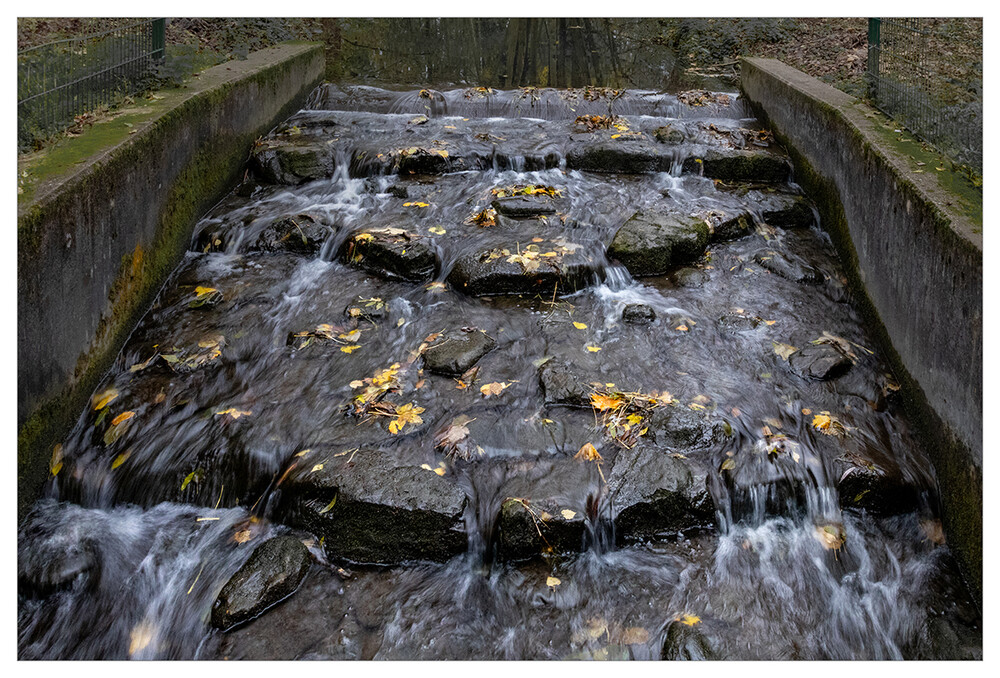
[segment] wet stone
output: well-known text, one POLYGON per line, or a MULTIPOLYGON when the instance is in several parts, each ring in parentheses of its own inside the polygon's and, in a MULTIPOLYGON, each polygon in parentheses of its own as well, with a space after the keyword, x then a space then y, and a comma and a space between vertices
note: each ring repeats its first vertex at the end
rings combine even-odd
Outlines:
POLYGON ((579 552, 583 549, 586 521, 583 512, 565 508, 558 500, 549 498, 539 499, 508 498, 503 502, 498 522, 499 554, 502 559, 508 561, 526 560, 545 554, 565 554, 579 552))
POLYGON ((795 374, 803 378, 815 380, 831 380, 843 375, 852 367, 852 361, 833 345, 823 343, 803 347, 790 355, 788 359, 788 367, 795 374))
POLYGON ((311 559, 308 551, 299 539, 289 536, 280 536, 268 540, 256 548, 250 557, 225 585, 213 605, 211 619, 214 627, 226 630, 254 618, 295 591, 308 571, 311 559))
POLYGON ((331 557, 363 564, 395 564, 415 560, 444 561, 465 550, 467 543, 463 515, 467 497, 455 483, 427 469, 406 449, 360 449, 353 453, 335 457, 339 450, 314 448, 296 467, 286 480, 282 491, 288 523, 309 530, 324 540, 324 548, 331 557))
POLYGON ((706 284, 710 278, 709 272, 702 268, 689 266, 690 267, 683 267, 673 272, 672 279, 675 285, 682 287, 698 288, 706 284))
POLYGON ((89 585, 96 585, 100 572, 100 560, 94 546, 74 532, 60 531, 51 526, 29 520, 20 529, 17 543, 22 544, 30 539, 34 546, 32 553, 18 555, 18 589, 21 594, 44 596, 57 590, 73 586, 77 580, 86 577, 89 585))
POLYGON ((712 242, 720 242, 739 239, 748 235, 754 231, 754 221, 750 213, 745 210, 723 210, 712 212, 707 218, 711 225, 711 233, 710 237, 712 242))
POLYGON ((671 156, 649 142, 620 142, 616 140, 590 142, 585 146, 576 148, 567 155, 567 167, 571 169, 609 173, 635 174, 665 171, 670 168, 671 156))
POLYGON ((838 458, 839 467, 844 469, 837 483, 837 487, 841 507, 865 510, 880 515, 893 515, 914 511, 918 506, 919 490, 904 480, 898 468, 884 468, 873 462, 854 455, 838 458))
POLYGON ((715 643, 699 628, 702 624, 687 625, 678 620, 674 620, 670 623, 661 653, 661 659, 672 661, 680 660, 693 661, 708 661, 721 659, 715 647, 715 643))
POLYGON ((353 299, 351 303, 345 308, 344 315, 362 320, 366 320, 372 323, 383 320, 388 316, 388 304, 384 299, 377 297, 366 297, 359 295, 353 299))
POLYGON ((757 328, 761 322, 761 318, 747 314, 731 313, 727 313, 719 318, 718 323, 721 329, 732 333, 753 330, 757 328))
POLYGON ((666 450, 647 447, 640 449, 624 450, 618 454, 608 480, 608 486, 616 512, 615 521, 616 538, 621 544, 669 535, 696 528, 709 527, 713 524, 714 508, 706 485, 706 475, 687 459, 678 458, 666 450))
POLYGON ((654 136, 658 142, 668 144, 677 144, 682 143, 685 139, 684 133, 678 128, 671 125, 664 125, 653 130, 654 136))
POLYGON ((507 217, 518 218, 532 217, 542 215, 551 215, 568 207, 564 201, 555 200, 548 195, 536 195, 532 196, 511 196, 494 199, 492 206, 499 214, 507 217))
POLYGON ((419 282, 431 279, 439 266, 437 256, 433 248, 418 235, 407 232, 402 229, 387 227, 369 229, 354 233, 344 244, 341 250, 341 257, 344 261, 389 279, 401 279, 413 282, 419 282))
POLYGON ((699 174, 708 178, 721 180, 727 182, 749 182, 770 183, 787 182, 791 173, 791 168, 787 158, 770 152, 746 150, 721 151, 712 149, 701 155, 689 157, 683 162, 682 171, 687 173, 699 174))
POLYGON ((449 376, 459 376, 471 368, 481 358, 496 346, 496 340, 477 328, 462 328, 461 330, 449 332, 444 338, 427 348, 423 355, 425 368, 434 373, 449 376))
POLYGON ((681 450, 691 448, 703 448, 719 442, 728 436, 724 421, 702 412, 693 410, 681 405, 655 407, 649 414, 648 425, 649 429, 648 438, 658 444, 681 450))
POLYGON ((297 185, 307 181, 331 176, 334 171, 334 156, 332 146, 321 140, 292 142, 282 138, 270 138, 254 148, 251 154, 251 164, 255 173, 263 182, 274 184, 297 185))
POLYGON ((608 248, 608 255, 622 263, 635 276, 663 275, 676 265, 690 262, 702 254, 709 241, 709 226, 701 219, 662 210, 644 210, 636 213, 618 230, 608 248))
POLYGON ((320 222, 317 217, 307 214, 296 215, 277 219, 261 233, 251 251, 274 252, 283 251, 301 254, 315 254, 319 252, 323 245, 336 231, 328 225, 320 222))
POLYGON ((636 304, 627 304, 623 310, 622 315, 623 322, 635 325, 648 325, 655 321, 656 317, 655 309, 645 304, 636 304))
POLYGON ((551 360, 542 366, 539 373, 540 382, 544 395, 544 401, 546 405, 564 405, 582 407, 590 407, 590 398, 593 388, 585 379, 572 370, 568 364, 551 360))
POLYGON ((824 277, 822 273, 799 258, 793 255, 785 254, 771 250, 763 250, 756 253, 754 258, 757 263, 764 268, 791 281, 800 283, 817 284, 823 281, 824 277))
POLYGON ((515 243, 506 248, 507 254, 496 248, 470 253, 458 259, 447 279, 456 290, 471 296, 484 296, 530 294, 568 294, 587 286, 598 268, 590 259, 579 253, 567 254, 563 257, 553 258, 538 257, 527 264, 509 260, 518 251, 515 243))
POLYGON ((769 225, 786 228, 809 227, 815 223, 815 218, 812 207, 808 200, 801 196, 782 194, 769 194, 760 203, 762 221, 769 225))

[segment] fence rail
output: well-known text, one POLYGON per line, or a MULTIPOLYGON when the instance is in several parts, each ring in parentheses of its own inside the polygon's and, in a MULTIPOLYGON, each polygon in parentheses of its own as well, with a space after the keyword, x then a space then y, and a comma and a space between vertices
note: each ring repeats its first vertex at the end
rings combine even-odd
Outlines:
POLYGON ((869 96, 877 107, 903 124, 912 132, 958 162, 971 166, 981 173, 983 156, 982 134, 983 114, 983 44, 981 19, 870 18, 869 22, 867 71, 866 76, 869 96))
POLYGON ((29 148, 35 140, 44 138, 71 125, 77 115, 110 104, 118 96, 132 94, 141 90, 165 55, 165 18, 136 21, 101 32, 46 43, 18 52, 18 149, 29 148))

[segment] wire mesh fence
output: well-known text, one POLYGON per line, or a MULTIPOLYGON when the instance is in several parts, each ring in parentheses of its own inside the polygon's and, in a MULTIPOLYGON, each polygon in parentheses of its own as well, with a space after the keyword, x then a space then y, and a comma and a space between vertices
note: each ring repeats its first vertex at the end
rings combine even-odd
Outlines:
POLYGON ((983 111, 983 44, 982 19, 956 18, 873 18, 869 20, 868 55, 866 77, 869 95, 878 108, 903 124, 912 132, 958 162, 982 171, 983 152, 982 137, 983 111))
POLYGON ((18 52, 18 149, 27 149, 37 140, 42 139, 71 125, 77 115, 111 104, 119 97, 140 91, 154 75, 154 67, 165 56, 165 19, 146 19, 121 22, 108 30, 38 45, 18 52))

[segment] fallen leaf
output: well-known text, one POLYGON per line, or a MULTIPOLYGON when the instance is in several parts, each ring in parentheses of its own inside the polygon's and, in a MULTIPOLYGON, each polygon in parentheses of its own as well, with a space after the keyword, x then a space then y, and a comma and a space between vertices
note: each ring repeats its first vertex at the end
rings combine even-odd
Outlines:
POLYGON ((119 392, 113 388, 109 388, 93 397, 92 401, 94 410, 98 411, 102 409, 119 396, 119 392))
POLYGON ((113 461, 111 467, 114 470, 121 466, 124 462, 128 460, 132 453, 132 449, 131 448, 126 451, 118 455, 113 461))
POLYGON ((601 347, 596 346, 587 344, 589 345, 586 345, 586 349, 590 352, 591 352, 595 353, 600 351, 601 347))
POLYGON ((775 353, 783 359, 787 361, 790 355, 798 350, 796 347, 786 344, 772 341, 775 353))
POLYGON ((505 382, 493 382, 480 387, 480 390, 484 398, 501 394, 510 384, 505 382))
POLYGON ((568 520, 572 520, 575 516, 576 512, 568 509, 564 509, 560 512, 564 519, 568 520))
POLYGON ((425 408, 416 406, 412 403, 408 403, 397 407, 395 411, 396 418, 389 423, 389 431, 394 435, 399 433, 408 423, 414 426, 424 423, 422 419, 419 415, 426 410, 425 408))
POLYGON ((561 584, 561 580, 553 576, 549 576, 546 580, 546 586, 553 588, 557 587, 561 584))
POLYGON ((846 540, 846 534, 842 526, 833 524, 816 526, 815 535, 822 545, 829 550, 839 550, 844 544, 846 540))
POLYGON ((430 233, 437 235, 443 235, 446 233, 446 229, 439 225, 428 228, 430 233))
POLYGON ((574 456, 574 459, 578 460, 598 462, 604 460, 594 445, 586 442, 574 456))
POLYGON ((574 321, 573 324, 576 329, 582 330, 587 329, 588 326, 585 323, 579 322, 574 321))
POLYGON ((53 476, 58 475, 63 465, 63 448, 62 444, 55 444, 50 460, 50 471, 53 476))
POLYGON ((622 406, 625 402, 621 398, 601 393, 592 393, 590 397, 591 406, 600 411, 615 410, 622 406))
POLYGON ((681 616, 674 619, 688 626, 693 626, 701 622, 701 620, 699 616, 689 614, 685 614, 681 616))
POLYGON ((127 411, 120 414, 113 418, 111 422, 112 426, 116 426, 125 421, 129 420, 135 416, 135 411, 127 411))
POLYGON ((238 544, 242 544, 248 541, 252 538, 252 534, 250 529, 245 529, 234 534, 233 541, 238 544))
POLYGON ((403 205, 405 207, 415 207, 422 208, 430 206, 429 203, 421 202, 408 202, 403 205))
POLYGON ((350 354, 354 351, 361 347, 361 346, 357 344, 349 345, 340 347, 340 350, 345 353, 350 354))
POLYGON ((242 416, 252 415, 252 411, 242 411, 235 408, 229 408, 222 411, 215 412, 215 415, 229 415, 234 419, 238 419, 242 416))
POLYGON ((130 634, 129 655, 133 656, 147 647, 153 639, 157 629, 151 622, 144 620, 138 624, 132 629, 130 634))

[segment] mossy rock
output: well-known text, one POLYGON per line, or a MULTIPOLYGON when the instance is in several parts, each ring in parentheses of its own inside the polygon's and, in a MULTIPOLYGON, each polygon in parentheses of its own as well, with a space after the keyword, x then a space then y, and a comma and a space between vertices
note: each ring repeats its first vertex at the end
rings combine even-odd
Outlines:
POLYGON ((785 157, 769 152, 745 150, 730 150, 724 152, 712 149, 701 155, 687 158, 682 165, 683 173, 693 173, 728 182, 746 182, 779 183, 788 181, 791 174, 791 165, 785 157))
POLYGON ((644 210, 636 213, 618 230, 608 248, 608 255, 622 263, 635 276, 664 275, 678 265, 687 263, 701 256, 709 242, 709 225, 700 218, 659 210, 644 210))

